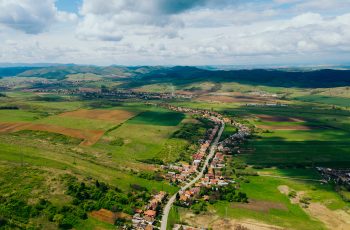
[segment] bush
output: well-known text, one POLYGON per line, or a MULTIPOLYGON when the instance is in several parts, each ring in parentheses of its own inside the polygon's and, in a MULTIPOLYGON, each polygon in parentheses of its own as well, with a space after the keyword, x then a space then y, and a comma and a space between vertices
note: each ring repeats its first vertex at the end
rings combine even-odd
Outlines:
POLYGON ((133 190, 142 191, 148 191, 147 188, 144 187, 140 185, 136 184, 131 184, 130 186, 133 190))
POLYGON ((295 198, 297 195, 296 191, 293 190, 288 193, 288 197, 293 198, 295 198))
POLYGON ((139 161, 147 164, 151 164, 164 165, 164 163, 161 159, 155 158, 151 158, 149 159, 139 160, 139 161))
POLYGON ((198 214, 204 211, 207 211, 207 204, 203 201, 198 201, 198 202, 192 205, 191 208, 195 214, 198 214))
POLYGON ((124 140, 121 138, 119 137, 109 143, 112 145, 119 146, 123 146, 124 144, 124 140))
POLYGON ((300 202, 301 203, 307 205, 309 205, 311 200, 311 198, 307 197, 303 197, 299 200, 300 202))

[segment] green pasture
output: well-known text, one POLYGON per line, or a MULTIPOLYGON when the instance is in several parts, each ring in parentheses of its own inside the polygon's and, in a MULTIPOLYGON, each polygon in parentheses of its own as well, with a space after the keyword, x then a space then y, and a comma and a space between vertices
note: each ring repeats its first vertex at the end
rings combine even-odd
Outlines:
POLYGON ((307 96, 302 96, 294 98, 294 99, 307 102, 318 103, 326 104, 331 105, 349 107, 350 105, 350 99, 348 98, 327 96, 321 95, 305 95, 307 96))
POLYGON ((35 120, 41 117, 43 113, 27 111, 23 110, 0 110, 0 122, 30 122, 35 120))

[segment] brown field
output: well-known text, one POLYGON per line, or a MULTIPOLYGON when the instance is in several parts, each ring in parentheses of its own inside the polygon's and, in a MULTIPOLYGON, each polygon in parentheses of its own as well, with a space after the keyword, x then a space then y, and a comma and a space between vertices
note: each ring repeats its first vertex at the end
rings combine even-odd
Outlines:
POLYGON ((8 133, 20 131, 24 130, 41 131, 56 133, 83 140, 80 144, 80 145, 85 146, 89 146, 94 144, 101 138, 105 131, 101 130, 82 130, 76 129, 66 128, 59 126, 44 124, 21 123, 0 123, 0 133, 8 133))
MULTIPOLYGON (((317 128, 316 126, 314 127, 307 126, 303 125, 281 125, 275 126, 277 125, 258 125, 259 128, 269 130, 278 130, 285 131, 302 130, 306 130, 304 131, 311 130, 317 128)), ((321 128, 323 127, 318 127, 321 128)))
POLYGON ((81 109, 75 111, 62 113, 62 114, 58 115, 64 117, 66 116, 71 117, 76 117, 83 118, 100 120, 109 121, 120 123, 123 122, 136 115, 135 113, 123 110, 91 110, 81 109))
POLYGON ((276 209, 286 211, 288 211, 287 207, 284 204, 275 202, 265 201, 260 201, 250 200, 249 203, 243 203, 233 204, 232 206, 233 208, 237 207, 240 208, 247 209, 259 212, 266 212, 266 213, 270 211, 270 209, 276 209))
POLYGON ((249 95, 245 95, 240 93, 233 93, 229 95, 203 95, 196 98, 199 101, 221 102, 226 103, 262 103, 266 102, 275 103, 280 102, 280 100, 276 100, 276 98, 266 97, 262 97, 249 95))
POLYGON ((118 219, 131 219, 131 216, 125 213, 120 213, 122 212, 115 213, 106 209, 101 209, 98 211, 92 211, 89 215, 99 220, 100 221, 112 224, 114 224, 115 220, 118 219))
POLYGON ((279 116, 263 115, 256 115, 256 117, 257 117, 264 121, 271 122, 302 122, 306 120, 298 119, 300 118, 290 117, 279 116))

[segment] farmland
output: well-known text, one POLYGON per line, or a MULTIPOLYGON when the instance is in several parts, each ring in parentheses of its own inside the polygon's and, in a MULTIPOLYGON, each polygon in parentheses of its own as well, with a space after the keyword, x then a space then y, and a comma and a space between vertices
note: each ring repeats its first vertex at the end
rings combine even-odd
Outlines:
MULTIPOLYGON (((331 225, 339 229, 348 225, 349 211, 349 190, 324 182, 315 167, 327 167, 339 169, 350 168, 350 114, 348 103, 348 88, 345 81, 337 82, 327 77, 329 87, 316 82, 312 76, 308 81, 301 79, 280 81, 275 72, 271 72, 272 82, 260 81, 255 72, 246 81, 239 71, 234 81, 227 72, 214 78, 205 71, 188 68, 114 68, 75 67, 63 72, 63 68, 39 70, 32 69, 13 78, 7 77, 0 80, 0 85, 7 89, 0 98, 0 199, 7 205, 0 209, 0 222, 5 219, 8 226, 38 229, 72 228, 77 229, 114 229, 115 216, 128 223, 135 210, 144 208, 149 199, 159 191, 166 191, 169 195, 175 193, 180 188, 161 177, 168 172, 160 166, 176 163, 189 164, 192 160, 191 155, 197 151, 199 140, 203 139, 210 125, 192 114, 169 110, 164 104, 217 112, 252 129, 252 136, 234 148, 231 161, 225 168, 239 191, 247 195, 250 203, 243 203, 220 200, 206 203, 205 210, 198 212, 196 208, 172 207, 169 218, 169 227, 177 223, 220 229, 219 225, 231 230, 240 225, 253 229, 311 229, 331 229, 331 225), (24 206, 18 214, 8 210, 24 206), (204 74, 201 79, 198 73, 204 74)), ((221 142, 238 132, 237 126, 227 123, 221 137, 221 142)), ((267 73, 262 72, 262 77, 270 78, 267 73)))

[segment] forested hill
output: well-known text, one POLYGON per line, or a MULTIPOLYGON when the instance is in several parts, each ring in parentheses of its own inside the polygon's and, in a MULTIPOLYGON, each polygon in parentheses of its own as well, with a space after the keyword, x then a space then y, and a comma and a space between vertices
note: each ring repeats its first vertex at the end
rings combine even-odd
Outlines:
POLYGON ((33 70, 31 69, 36 69, 36 67, 2 67, 4 68, 0 68, 0 78, 2 77, 11 76, 15 76, 26 71, 33 70))
POLYGON ((253 85, 262 85, 271 86, 290 87, 313 88, 335 87, 344 86, 350 86, 350 70, 334 70, 328 69, 312 71, 295 71, 273 70, 256 69, 254 70, 228 70, 230 71, 219 70, 213 71, 201 69, 193 67, 175 67, 153 71, 138 78, 134 78, 128 85, 133 87, 142 85, 160 83, 170 83, 178 85, 193 83, 197 82, 208 81, 220 83, 225 82, 235 82, 253 85))
POLYGON ((107 67, 85 66, 78 66, 57 66, 40 68, 26 67, 18 67, 0 68, 0 77, 5 76, 36 77, 51 79, 64 80, 71 74, 83 74, 90 73, 103 77, 107 77, 112 80, 118 81, 122 79, 123 82, 122 87, 129 88, 152 84, 163 83, 169 83, 179 86, 199 82, 209 81, 214 83, 235 82, 253 85, 260 85, 284 87, 318 88, 350 86, 350 70, 338 70, 328 69, 308 71, 299 69, 292 70, 270 69, 236 70, 209 70, 193 67, 180 66, 174 67, 145 66, 135 67, 131 67, 111 66, 107 67))

